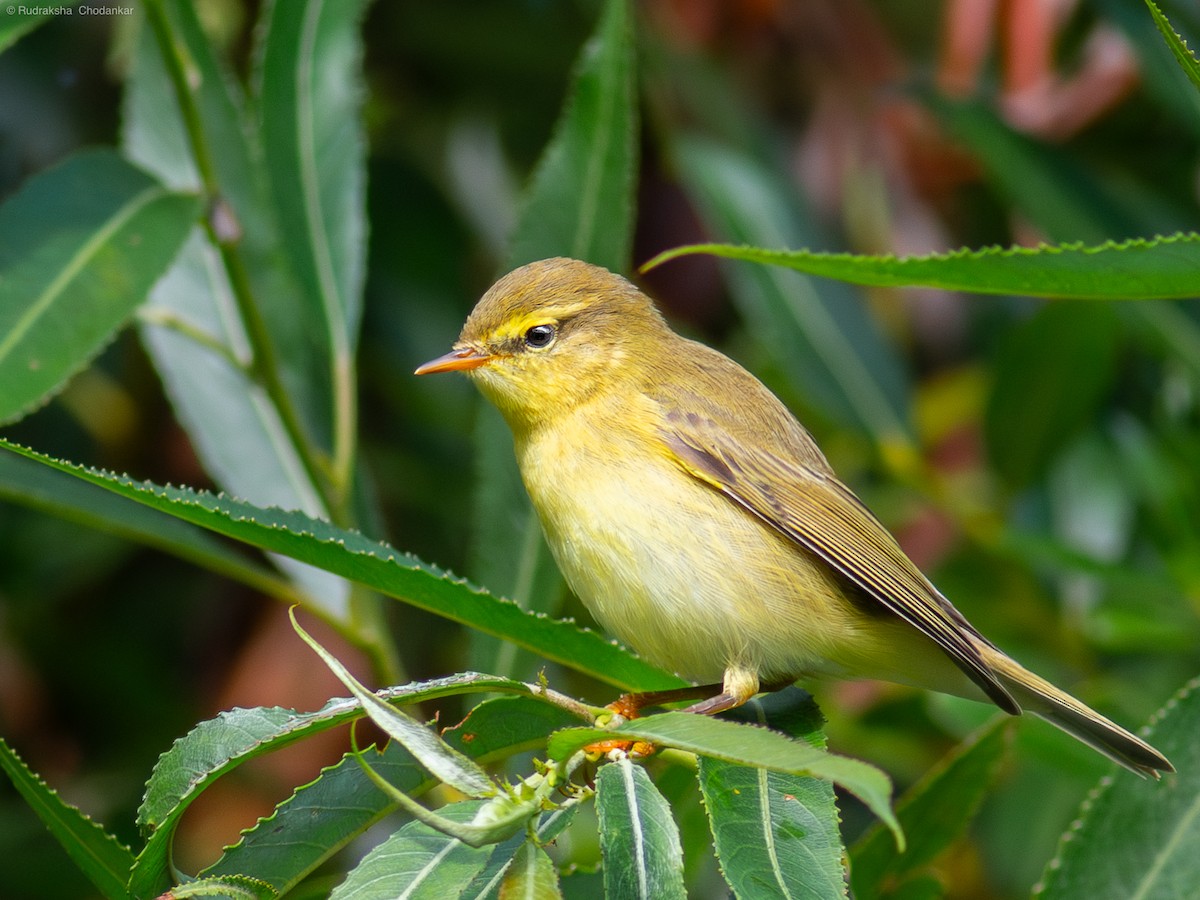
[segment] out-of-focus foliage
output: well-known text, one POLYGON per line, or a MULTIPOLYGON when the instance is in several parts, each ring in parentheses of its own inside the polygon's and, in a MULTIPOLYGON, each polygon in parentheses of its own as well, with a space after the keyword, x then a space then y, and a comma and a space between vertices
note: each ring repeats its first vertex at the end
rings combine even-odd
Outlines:
MULTIPOLYGON (((633 686, 664 678, 568 625, 559 655, 537 651, 558 632, 549 623, 519 651, 430 614, 462 597, 455 619, 503 638, 526 614, 442 577, 454 569, 530 609, 587 618, 556 577, 516 482, 505 435, 460 379, 414 380, 413 366, 446 350, 478 294, 514 259, 571 251, 629 272, 662 250, 701 241, 864 255, 921 255, 997 245, 1102 244, 1196 228, 1200 105, 1190 47, 1200 46, 1200 16, 1190 4, 1115 0, 909 3, 899 0, 355 3, 148 0, 121 13, 0 14, 0 333, 0 419, 51 400, 2 435, 60 458, 165 483, 230 490, 248 505, 175 492, 155 501, 182 522, 0 449, 0 735, 3 766, 63 841, 93 851, 80 876, 23 799, 0 778, 0 883, 4 897, 118 896, 131 853, 66 805, 77 805, 129 847, 142 848, 135 811, 156 758, 183 734, 151 785, 199 772, 161 804, 172 825, 134 869, 145 891, 163 888, 170 839, 176 864, 246 896, 266 896, 299 871, 319 896, 376 846, 338 896, 351 896, 402 854, 452 855, 431 891, 529 888, 583 897, 619 882, 599 861, 634 859, 627 828, 647 824, 654 867, 625 873, 700 897, 728 890, 712 861, 714 843, 740 896, 806 871, 786 865, 764 881, 774 851, 804 848, 800 815, 834 818, 830 784, 705 754, 698 780, 674 759, 602 768, 599 844, 590 806, 570 805, 528 820, 550 855, 518 834, 484 854, 395 814, 332 729, 254 764, 334 709, 300 715, 347 689, 316 667, 275 598, 302 604, 325 620, 319 640, 372 684, 418 679, 423 715, 461 720, 470 680, 428 681, 475 667, 577 696, 606 703, 614 690, 569 665, 633 686), (364 799, 347 834, 320 833, 321 848, 368 837, 322 869, 323 853, 285 859, 274 839, 348 796, 364 799), (406 591, 427 591, 429 604, 399 605, 352 582, 388 589, 378 538, 415 555, 406 591), (222 543, 201 528, 215 506, 230 533, 337 573, 222 543), (715 802, 735 789, 762 801, 758 821, 715 802), (259 516, 252 503, 332 520, 309 539, 300 515, 259 516), (272 816, 223 857, 218 849, 266 814, 272 816), (754 855, 734 852, 758 826, 754 855)), ((689 256, 652 269, 642 281, 678 325, 746 362, 802 416, 834 463, 964 613, 1003 649, 1127 726, 1143 722, 1200 669, 1200 313, 1188 294, 1184 256, 1166 293, 1098 256, 1090 264, 1091 301, 1002 281, 989 297, 866 279, 867 288, 750 262, 689 256)), ((1023 897, 1041 876, 1045 896, 1065 897, 1108 864, 1145 879, 1155 839, 1182 835, 1175 805, 1196 774, 1148 786, 1123 773, 1097 792, 1051 871, 1042 874, 1085 795, 1109 769, 1104 760, 1037 721, 1015 723, 1010 753, 984 707, 886 685, 815 685, 835 753, 874 762, 910 793, 896 807, 910 844, 902 854, 849 793, 837 797, 862 896, 1023 897), (1153 819, 1160 831, 1126 841, 1131 823, 1153 819)), ((545 747, 545 734, 579 722, 559 708, 519 695, 481 702, 443 742, 472 767, 545 747)), ((430 786, 413 757, 393 744, 364 758, 405 791, 430 786)), ((1156 731, 1185 764, 1192 693, 1166 712, 1156 731)), ((817 741, 817 719, 786 709, 771 722, 817 741)), ((1179 853, 1154 885, 1187 884, 1189 857, 1179 853)), ((837 847, 811 863, 835 897, 837 847)), ((446 820, 471 821, 484 799, 445 807, 446 820)), ((518 756, 505 771, 518 780, 532 771, 518 756)))

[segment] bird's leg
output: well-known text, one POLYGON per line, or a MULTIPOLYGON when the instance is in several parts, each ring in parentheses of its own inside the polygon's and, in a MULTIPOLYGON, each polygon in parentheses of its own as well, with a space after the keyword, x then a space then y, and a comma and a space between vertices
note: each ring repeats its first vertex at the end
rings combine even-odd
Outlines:
POLYGON ((741 706, 758 693, 760 688, 757 672, 738 667, 731 667, 725 670, 721 692, 688 707, 683 711, 705 715, 712 715, 741 706))
POLYGON ((666 690, 625 694, 605 707, 627 720, 639 717, 643 709, 667 703, 688 700, 711 698, 724 687, 721 683, 698 685, 666 690))
MULTIPOLYGON (((724 683, 699 685, 661 691, 625 694, 606 707, 627 720, 637 718, 642 710, 648 707, 674 702, 694 699, 701 701, 683 709, 683 711, 706 715, 711 715, 741 706, 759 692, 760 688, 757 673, 740 667, 730 667, 724 674, 724 683)), ((768 686, 771 691, 787 685, 786 684, 768 686)))

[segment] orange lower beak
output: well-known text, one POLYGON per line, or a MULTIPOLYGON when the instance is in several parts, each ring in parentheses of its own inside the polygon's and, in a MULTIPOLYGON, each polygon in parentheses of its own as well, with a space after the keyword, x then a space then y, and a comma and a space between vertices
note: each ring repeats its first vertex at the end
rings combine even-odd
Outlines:
POLYGON ((415 371, 415 375, 421 375, 453 371, 468 371, 479 367, 490 361, 491 356, 473 348, 468 347, 454 350, 442 356, 427 362, 418 367, 415 371))

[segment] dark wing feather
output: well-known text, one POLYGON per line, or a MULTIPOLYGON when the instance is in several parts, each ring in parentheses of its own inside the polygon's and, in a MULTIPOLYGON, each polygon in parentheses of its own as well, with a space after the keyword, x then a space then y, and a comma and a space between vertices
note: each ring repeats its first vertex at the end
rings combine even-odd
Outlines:
POLYGON ((904 553, 888 531, 845 485, 830 475, 804 463, 786 459, 768 451, 734 445, 713 421, 694 415, 666 415, 661 435, 681 467, 831 566, 868 595, 931 639, 1004 711, 1018 715, 1020 708, 981 657, 975 642, 985 640, 936 589, 904 553))

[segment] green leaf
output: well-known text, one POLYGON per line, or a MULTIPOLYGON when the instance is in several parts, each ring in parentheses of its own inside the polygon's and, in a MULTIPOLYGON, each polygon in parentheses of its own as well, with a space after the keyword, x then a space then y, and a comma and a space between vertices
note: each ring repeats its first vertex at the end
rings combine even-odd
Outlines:
POLYGON ((1020 487, 1042 474, 1059 452, 1092 420, 1116 378, 1119 343, 1122 338, 1121 320, 1113 308, 1094 304, 1054 303, 1042 307, 1029 319, 1005 337, 995 367, 994 383, 985 414, 985 435, 992 460, 999 472, 1020 487))
POLYGON ((110 900, 123 900, 127 897, 126 885, 134 860, 130 851, 103 828, 76 808, 66 803, 37 776, 33 774, 6 742, 0 737, 0 767, 8 776, 16 789, 66 851, 72 860, 102 895, 110 900))
MULTIPOLYGON (((506 841, 496 846, 487 864, 460 896, 460 900, 495 900, 498 896, 504 879, 514 862, 517 852, 528 840, 528 834, 518 833, 506 841)), ((543 815, 537 827, 537 841, 544 846, 549 844, 571 824, 579 806, 573 803, 561 806, 543 815)))
POLYGON ((961 837, 999 775, 1011 741, 1013 720, 999 717, 968 738, 931 770, 897 802, 896 814, 910 841, 904 852, 899 852, 882 827, 874 827, 852 847, 850 874, 855 897, 885 897, 885 884, 891 892, 922 876, 922 871, 943 851, 961 837))
POLYGON ((1170 51, 1164 52, 1163 38, 1153 16, 1148 16, 1145 0, 1097 0, 1096 7, 1097 14, 1120 30, 1136 55, 1139 78, 1147 99, 1161 109, 1171 124, 1189 130, 1193 138, 1200 137, 1200 96, 1189 83, 1187 75, 1170 51))
POLYGON ((1200 233, 1181 233, 1149 240, 1139 239, 1088 246, 1082 243, 958 251, 914 257, 864 256, 842 253, 820 253, 802 250, 775 250, 717 244, 698 244, 667 250, 644 265, 643 271, 685 254, 705 253, 726 258, 786 267, 812 274, 872 286, 923 286, 979 293, 1084 299, 1186 298, 1200 294, 1196 270, 1200 263, 1200 233))
POLYGON ((622 273, 628 266, 633 233, 634 188, 637 168, 637 109, 634 88, 634 54, 629 0, 607 0, 597 30, 581 54, 565 110, 527 188, 508 262, 509 269, 543 258, 567 255, 622 273))
POLYGON ((1200 678, 1189 683, 1155 715, 1143 735, 1169 757, 1178 770, 1153 783, 1122 770, 1105 777, 1085 801, 1078 818, 1064 837, 1033 895, 1041 900, 1065 900, 1085 897, 1091 900, 1166 900, 1194 896, 1196 884, 1200 884, 1200 829, 1196 825, 1200 812, 1200 743, 1195 739, 1200 730, 1200 678))
POLYGON ((169 900, 184 900, 184 898, 219 898, 219 900, 273 900, 279 895, 271 886, 257 878, 239 875, 200 878, 175 887, 169 893, 169 900))
POLYGON ((32 178, 0 208, 0 384, 0 423, 12 421, 46 402, 76 372, 85 366, 129 319, 177 253, 200 210, 196 197, 172 192, 109 150, 96 150, 79 154, 32 178))
MULTIPOLYGON (((154 896, 169 886, 169 855, 175 829, 190 803, 216 779, 246 761, 318 732, 362 717, 365 713, 356 699, 332 699, 320 711, 303 714, 280 708, 236 709, 201 723, 159 758, 149 781, 138 815, 139 826, 153 833, 137 859, 130 881, 130 891, 136 895, 154 896)), ((465 692, 519 691, 532 695, 534 688, 511 681, 482 675, 467 674, 389 689, 379 693, 384 699, 397 699, 412 703, 465 692)))
POLYGON ((1195 87, 1200 91, 1200 62, 1190 50, 1180 35, 1176 32, 1167 18, 1153 0, 1146 0, 1146 4, 1150 11, 1153 20, 1182 69, 1195 87))
MULTIPOLYGON (((703 756, 699 758, 698 774, 721 868, 736 896, 743 898, 791 897, 838 898, 846 897, 844 854, 833 787, 829 781, 739 765, 703 756)), ((773 695, 742 706, 749 721, 822 741, 812 703, 781 708, 788 698, 773 695)))
POLYGON ((624 757, 600 768, 596 778, 596 803, 604 865, 604 883, 606 896, 613 898, 641 898, 645 900, 686 897, 683 875, 683 861, 679 835, 669 805, 654 786, 644 768, 624 757))
POLYGON ((361 22, 368 1, 292 0, 270 3, 264 20, 259 111, 265 160, 280 231, 289 238, 282 242, 309 306, 315 311, 330 371, 335 483, 348 488, 352 471, 357 424, 354 352, 361 318, 366 246, 365 195, 365 145, 360 118, 363 100, 361 22))
POLYGON ((392 547, 294 511, 262 509, 240 501, 179 488, 163 487, 61 462, 0 439, 0 450, 6 449, 192 523, 261 548, 317 566, 428 611, 512 641, 548 658, 627 690, 653 690, 680 685, 681 681, 638 659, 600 635, 569 623, 525 613, 511 602, 500 600, 392 547))
POLYGON ((899 844, 904 840, 889 803, 891 783, 883 772, 861 761, 833 755, 777 732, 754 726, 681 712, 669 712, 626 722, 615 728, 572 728, 556 732, 548 741, 548 754, 555 759, 565 759, 587 745, 606 740, 638 740, 739 764, 829 780, 856 795, 881 819, 891 827, 899 844))
POLYGON ((302 598, 295 588, 274 570, 232 549, 203 530, 60 472, 11 453, 0 453, 0 497, 62 518, 166 552, 238 581, 267 595, 294 602, 302 598))
MULTIPOLYGON (((399 896, 411 900, 443 900, 448 897, 458 897, 484 867, 492 854, 492 847, 472 847, 414 820, 367 854, 330 896, 330 900, 396 900, 399 896)), ((442 816, 455 822, 468 823, 483 806, 483 801, 469 800, 447 805, 439 811, 442 816)))
MULTIPOLYGON (((486 761, 524 751, 544 752, 548 736, 555 730, 577 723, 580 719, 560 706, 532 696, 518 693, 490 699, 474 707, 463 722, 444 730, 443 736, 447 742, 477 760, 486 761)), ((521 685, 527 690, 533 690, 527 685, 521 685)))
MULTIPOLYGON (((735 302, 750 328, 800 392, 825 413, 867 432, 882 446, 909 446, 910 437, 908 377, 892 346, 885 342, 858 296, 837 284, 819 284, 798 275, 760 267, 730 267, 726 272, 735 302)), ((772 170, 752 159, 697 138, 680 142, 675 153, 680 172, 711 231, 727 239, 767 246, 801 246, 815 240, 815 231, 789 185, 772 170)))
MULTIPOLYGON (((395 804, 365 775, 357 757, 348 754, 337 764, 323 770, 316 780, 299 788, 272 813, 243 834, 235 846, 226 849, 219 860, 200 874, 204 876, 227 876, 249 871, 282 894, 296 886, 302 879, 395 808, 395 804)), ((382 752, 366 750, 370 767, 400 789, 411 794, 434 784, 426 772, 399 743, 391 742, 382 752)))
POLYGON ((527 840, 517 852, 502 881, 499 893, 500 900, 555 900, 562 896, 559 888, 557 871, 554 863, 543 848, 527 840))
MULTIPOLYGON (((285 894, 313 870, 397 806, 365 773, 357 758, 349 754, 335 766, 325 769, 315 781, 302 787, 250 830, 201 875, 215 875, 251 872, 285 894)), ((569 722, 572 716, 559 707, 519 694, 489 699, 474 707, 462 723, 442 733, 446 742, 481 763, 544 747, 548 732, 569 722)), ((370 767, 401 791, 413 796, 436 783, 399 742, 392 742, 381 752, 365 751, 370 767)), ((543 829, 538 832, 547 841, 556 833, 543 829)))
POLYGON ((742 898, 779 897, 845 898, 846 894, 838 820, 832 785, 828 782, 700 757, 698 772, 721 868, 735 895, 742 898))
MULTIPOLYGON (((324 730, 356 720, 367 714, 358 700, 346 698, 331 699, 317 712, 303 713, 281 708, 234 709, 199 724, 160 758, 148 783, 138 820, 142 829, 159 830, 197 793, 218 777, 249 759, 324 730)), ((458 675, 384 689, 374 696, 389 702, 417 703, 457 694, 508 691, 534 696, 534 687, 509 680, 473 673, 458 675)))
POLYGON ((463 754, 453 749, 430 729, 380 698, 360 683, 348 669, 297 623, 294 608, 289 613, 294 630, 318 655, 330 670, 359 701, 368 715, 385 733, 405 746, 435 777, 470 797, 492 796, 497 788, 484 771, 463 754))

